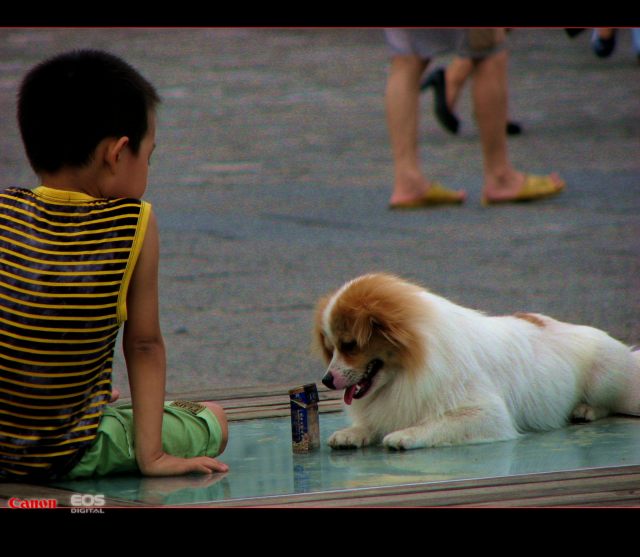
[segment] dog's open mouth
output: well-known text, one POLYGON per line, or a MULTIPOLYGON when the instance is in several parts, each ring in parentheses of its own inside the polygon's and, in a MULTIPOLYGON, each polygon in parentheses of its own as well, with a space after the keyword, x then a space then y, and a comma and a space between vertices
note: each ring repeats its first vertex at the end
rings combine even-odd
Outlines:
POLYGON ((357 383, 347 388, 344 394, 344 400, 345 404, 350 405, 353 399, 360 399, 367 393, 371 386, 374 377, 383 366, 383 362, 378 359, 374 359, 368 364, 363 378, 357 383))

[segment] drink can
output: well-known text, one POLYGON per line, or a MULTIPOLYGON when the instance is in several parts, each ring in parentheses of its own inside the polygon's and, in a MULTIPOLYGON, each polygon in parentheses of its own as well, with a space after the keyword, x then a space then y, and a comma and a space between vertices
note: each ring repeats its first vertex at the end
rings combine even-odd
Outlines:
POLYGON ((319 398, 317 388, 315 383, 311 383, 289 390, 291 414, 292 440, 293 453, 306 453, 318 448, 320 444, 318 407, 319 398))

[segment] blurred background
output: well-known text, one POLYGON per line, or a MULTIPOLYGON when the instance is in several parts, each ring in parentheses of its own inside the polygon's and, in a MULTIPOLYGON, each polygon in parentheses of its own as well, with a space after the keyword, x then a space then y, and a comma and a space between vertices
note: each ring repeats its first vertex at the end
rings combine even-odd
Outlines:
MULTIPOLYGON (((154 84, 163 98, 146 199, 154 205, 161 231, 161 313, 168 358, 168 392, 268 384, 319 381, 325 367, 310 345, 316 299, 362 273, 385 270, 409 278, 456 302, 495 315, 527 310, 604 329, 624 343, 640 343, 640 64, 632 48, 630 29, 620 30, 616 50, 608 59, 596 58, 589 44, 590 31, 571 39, 563 29, 514 29, 509 35, 510 117, 523 124, 524 134, 509 139, 509 154, 518 169, 539 174, 557 171, 569 184, 562 196, 538 203, 482 208, 482 157, 467 87, 457 106, 464 127, 458 137, 441 130, 434 117, 432 92, 423 93, 420 149, 426 174, 450 187, 468 190, 465 206, 396 213, 386 209, 392 185, 392 162, 384 109, 384 97, 389 57, 381 28, 324 28, 0 28, 0 149, 3 187, 39 185, 24 156, 15 117, 15 96, 22 76, 32 65, 58 52, 76 48, 100 48, 122 56, 154 84)), ((126 373, 118 348, 114 383, 128 396, 126 373)), ((436 58, 430 68, 448 63, 449 57, 436 58)))

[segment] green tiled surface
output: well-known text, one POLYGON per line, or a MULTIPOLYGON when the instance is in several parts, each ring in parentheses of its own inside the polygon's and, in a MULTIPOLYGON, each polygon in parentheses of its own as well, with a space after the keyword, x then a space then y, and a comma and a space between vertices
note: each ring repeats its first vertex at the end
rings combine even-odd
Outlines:
POLYGON ((314 492, 322 492, 427 483, 451 480, 467 480, 640 464, 640 419, 615 417, 588 424, 572 425, 560 430, 526 435, 515 441, 397 452, 375 447, 349 451, 332 451, 325 443, 332 431, 348 423, 344 413, 321 414, 322 447, 315 452, 304 455, 294 455, 291 450, 290 418, 279 418, 231 422, 229 446, 220 459, 230 465, 230 473, 211 477, 195 476, 176 478, 113 477, 106 479, 60 483, 55 486, 79 493, 99 493, 111 498, 159 506, 179 506, 314 492))

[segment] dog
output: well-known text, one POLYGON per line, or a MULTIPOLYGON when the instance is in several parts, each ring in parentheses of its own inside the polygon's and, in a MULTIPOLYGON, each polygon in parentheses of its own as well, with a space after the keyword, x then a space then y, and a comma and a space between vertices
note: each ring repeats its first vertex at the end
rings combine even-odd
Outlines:
POLYGON ((541 314, 519 313, 509 316, 491 316, 456 304, 415 284, 390 274, 372 273, 354 279, 319 301, 316 306, 314 339, 328 366, 321 383, 331 389, 344 390, 344 401, 353 425, 332 433, 327 443, 334 449, 362 447, 380 443, 390 449, 399 450, 509 440, 528 432, 558 429, 573 421, 593 421, 612 414, 640 415, 640 353, 595 328, 564 323, 541 314))

